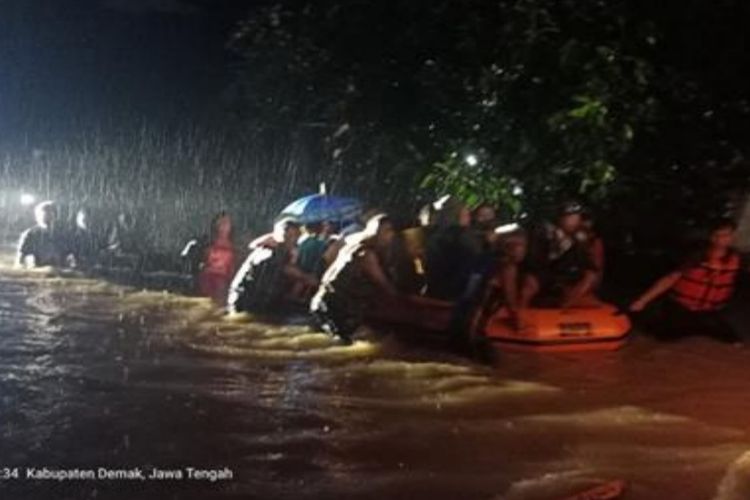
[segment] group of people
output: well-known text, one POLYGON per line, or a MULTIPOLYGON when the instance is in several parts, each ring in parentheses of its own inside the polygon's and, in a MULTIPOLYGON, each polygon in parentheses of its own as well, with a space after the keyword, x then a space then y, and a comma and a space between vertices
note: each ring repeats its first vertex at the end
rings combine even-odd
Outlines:
MULTIPOLYGON (((472 209, 449 196, 425 207, 419 215, 420 228, 401 231, 387 214, 368 213, 358 228, 343 231, 330 221, 302 226, 291 218, 278 221, 273 232, 255 240, 245 261, 233 272, 234 257, 216 260, 215 254, 230 246, 225 237, 218 237, 202 251, 206 259, 198 281, 202 293, 226 305, 230 312, 253 312, 282 311, 291 306, 309 307, 321 329, 349 340, 373 307, 385 301, 419 305, 418 296, 449 302, 455 305, 451 330, 458 335, 481 330, 489 317, 504 307, 521 335, 527 326, 524 312, 533 307, 574 307, 591 301, 602 282, 605 268, 604 244, 587 212, 576 202, 563 203, 551 220, 525 228, 515 224, 499 225, 496 209, 486 204, 472 209)), ((695 332, 713 335, 725 341, 738 340, 721 313, 732 297, 740 265, 740 256, 732 247, 736 227, 731 220, 721 220, 712 227, 707 243, 680 268, 658 282, 630 305, 629 310, 636 315, 664 294, 655 321, 658 330, 679 335, 695 332)), ((219 227, 229 217, 223 213, 217 221, 219 227)))
MULTIPOLYGON (((293 218, 283 218, 275 223, 273 231, 253 240, 244 259, 236 247, 231 216, 223 212, 213 219, 209 236, 191 241, 182 252, 183 259, 194 274, 196 291, 228 309, 229 313, 287 313, 291 310, 309 310, 320 328, 348 342, 374 307, 383 301, 419 306, 421 297, 453 304, 453 319, 449 329, 458 337, 482 331, 488 319, 503 307, 521 336, 528 326, 525 312, 534 307, 576 307, 592 300, 602 282, 605 268, 604 245, 584 207, 575 202, 562 203, 550 220, 533 225, 499 224, 496 208, 485 204, 472 209, 451 196, 426 206, 419 214, 419 226, 402 231, 388 214, 367 212, 361 220, 346 224, 326 220, 303 225, 293 218)), ((706 244, 679 268, 654 284, 629 306, 630 313, 639 314, 662 296, 656 330, 682 335, 695 332, 714 336, 724 341, 738 340, 721 313, 732 297, 742 262, 733 244, 736 227, 731 220, 722 220, 712 226, 706 244)), ((85 213, 70 236, 56 229, 54 204, 42 204, 36 208, 37 225, 23 234, 19 247, 19 265, 60 265, 71 258, 84 263, 103 248, 112 251, 112 244, 103 247, 86 232, 85 213)), ((120 222, 114 228, 128 227, 120 222)))
POLYGON ((52 201, 44 201, 34 208, 35 225, 22 233, 18 245, 16 264, 22 267, 72 267, 86 269, 101 265, 115 266, 124 265, 137 269, 142 259, 143 252, 135 228, 134 218, 128 212, 121 212, 111 222, 92 221, 89 212, 84 208, 78 209, 72 223, 62 218, 57 204, 52 201))

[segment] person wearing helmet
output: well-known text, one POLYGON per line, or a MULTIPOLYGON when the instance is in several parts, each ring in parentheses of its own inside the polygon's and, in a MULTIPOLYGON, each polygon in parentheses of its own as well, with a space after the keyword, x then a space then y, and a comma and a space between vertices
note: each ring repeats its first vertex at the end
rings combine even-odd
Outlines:
POLYGON ((51 201, 46 201, 37 205, 34 210, 36 225, 23 232, 19 240, 16 261, 17 266, 30 268, 48 266, 66 266, 67 259, 71 252, 69 242, 58 222, 58 212, 55 203, 51 201))
POLYGON ((528 292, 534 297, 539 297, 557 306, 564 307, 573 306, 592 292, 599 279, 599 272, 591 251, 589 234, 584 227, 583 208, 578 202, 567 202, 561 205, 554 223, 544 223, 533 239, 530 251, 530 263, 535 282, 528 292))

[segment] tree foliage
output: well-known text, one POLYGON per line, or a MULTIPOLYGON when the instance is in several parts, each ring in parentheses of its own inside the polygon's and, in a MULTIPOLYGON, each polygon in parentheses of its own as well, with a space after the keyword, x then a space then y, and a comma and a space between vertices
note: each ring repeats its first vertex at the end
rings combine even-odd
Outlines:
MULTIPOLYGON (((254 133, 285 137, 303 135, 320 148, 318 171, 330 184, 402 200, 413 200, 414 187, 457 194, 469 201, 490 200, 517 212, 522 203, 534 207, 562 196, 576 196, 598 204, 620 203, 640 190, 670 197, 676 173, 692 172, 693 189, 706 182, 705 165, 712 161, 723 166, 735 183, 747 176, 740 137, 717 139, 716 133, 734 123, 747 124, 747 100, 743 112, 736 92, 719 95, 717 84, 700 79, 706 70, 675 59, 681 46, 675 40, 681 27, 671 20, 673 11, 643 2, 584 0, 496 0, 411 0, 407 2, 377 2, 369 0, 301 0, 260 7, 241 24, 231 43, 241 56, 236 91, 246 127, 254 133), (482 159, 477 169, 467 165, 463 158, 470 154, 482 159)), ((689 1, 684 8, 698 17, 708 7, 689 1)), ((724 186, 712 178, 711 185, 720 191, 724 186)), ((740 2, 723 1, 745 11, 740 2)))

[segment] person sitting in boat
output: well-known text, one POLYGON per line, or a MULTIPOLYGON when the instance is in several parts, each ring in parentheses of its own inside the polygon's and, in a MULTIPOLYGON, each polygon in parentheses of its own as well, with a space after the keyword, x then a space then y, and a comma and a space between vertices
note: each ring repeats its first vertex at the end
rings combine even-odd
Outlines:
POLYGON ((316 277, 301 270, 297 264, 298 255, 297 246, 300 235, 300 225, 290 218, 286 218, 276 223, 273 237, 256 240, 254 247, 236 274, 231 284, 228 300, 228 309, 230 313, 245 312, 271 312, 281 308, 289 303, 290 293, 297 283, 310 287, 317 286, 318 281, 316 277))
POLYGON ((474 328, 477 333, 481 333, 484 329, 489 318, 503 307, 507 308, 511 322, 515 328, 521 328, 521 312, 529 306, 529 302, 536 287, 535 279, 529 272, 526 261, 528 252, 528 236, 525 230, 516 224, 510 224, 501 227, 498 233, 499 239, 500 254, 493 272, 485 288, 484 295, 477 309, 478 313, 474 328))
POLYGON ((31 268, 35 267, 52 266, 61 267, 67 265, 68 257, 71 253, 70 241, 65 232, 58 224, 57 206, 51 201, 46 201, 37 205, 34 210, 36 225, 22 233, 19 240, 16 261, 17 266, 31 268))
POLYGON ((356 330, 362 325, 366 311, 379 296, 397 297, 399 293, 387 274, 385 267, 386 254, 391 246, 395 236, 394 226, 386 214, 379 214, 369 220, 364 231, 350 237, 338 254, 335 261, 324 273, 321 284, 311 303, 310 309, 321 329, 349 343, 356 330))
POLYGON ((654 323, 660 331, 672 338, 693 334, 706 334, 723 341, 734 343, 740 340, 737 334, 722 314, 722 310, 726 307, 733 295, 738 274, 742 267, 740 256, 733 246, 737 226, 731 219, 722 219, 712 226, 708 242, 701 251, 691 257, 678 269, 661 278, 630 305, 630 311, 637 313, 642 311, 658 298, 668 294, 654 323))
POLYGON ((555 223, 544 223, 536 232, 530 243, 530 262, 534 283, 534 290, 530 291, 534 298, 540 298, 544 302, 565 308, 575 305, 592 293, 599 279, 599 272, 593 260, 588 234, 582 224, 583 207, 575 202, 567 202, 561 206, 555 223))

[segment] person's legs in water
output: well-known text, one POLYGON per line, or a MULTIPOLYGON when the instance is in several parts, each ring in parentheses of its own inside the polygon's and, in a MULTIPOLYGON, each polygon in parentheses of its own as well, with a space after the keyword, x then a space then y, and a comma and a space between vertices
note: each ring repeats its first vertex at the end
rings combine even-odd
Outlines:
POLYGON ((695 329, 697 333, 711 337, 724 343, 735 344, 742 343, 742 339, 724 316, 722 312, 716 311, 710 312, 696 313, 695 325, 695 329))
POLYGON ((645 316, 644 321, 648 330, 658 339, 664 341, 675 341, 690 335, 690 332, 693 324, 691 316, 689 312, 669 299, 666 299, 657 305, 656 309, 653 314, 645 316))
POLYGON ((348 345, 352 343, 352 337, 361 324, 356 318, 344 312, 335 305, 335 301, 328 301, 324 299, 319 301, 316 307, 313 311, 313 316, 318 327, 325 332, 340 339, 344 343, 348 345))
POLYGON ((661 304, 658 312, 650 322, 649 328, 658 339, 672 341, 694 335, 710 337, 726 343, 740 343, 742 340, 720 311, 696 312, 688 310, 668 299, 661 304))
POLYGON ((470 276, 463 292, 455 305, 453 315, 449 329, 450 335, 450 341, 458 347, 463 347, 467 345, 471 339, 472 331, 472 323, 475 321, 472 312, 482 305, 482 292, 485 288, 486 284, 486 277, 479 273, 475 273, 470 276))

